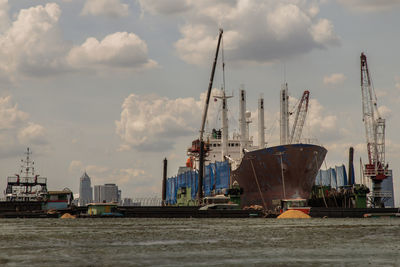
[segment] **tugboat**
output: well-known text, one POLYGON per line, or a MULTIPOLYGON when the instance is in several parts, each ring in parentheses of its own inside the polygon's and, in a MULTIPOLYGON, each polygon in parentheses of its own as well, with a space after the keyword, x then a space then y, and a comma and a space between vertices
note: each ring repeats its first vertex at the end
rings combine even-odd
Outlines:
POLYGON ((10 176, 7 178, 6 197, 6 201, 23 201, 28 202, 37 201, 44 201, 47 197, 48 192, 47 189, 47 177, 41 177, 37 174, 35 174, 34 162, 30 157, 32 153, 28 146, 25 159, 21 159, 21 168, 19 174, 15 174, 15 176, 10 176))

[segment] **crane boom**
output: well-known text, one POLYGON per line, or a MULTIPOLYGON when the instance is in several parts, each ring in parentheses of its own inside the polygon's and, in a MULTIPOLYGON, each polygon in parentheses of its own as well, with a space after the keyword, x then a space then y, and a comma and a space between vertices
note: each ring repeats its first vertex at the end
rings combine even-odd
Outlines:
POLYGON ((291 133, 290 138, 290 142, 288 143, 297 143, 299 142, 301 137, 302 131, 307 113, 308 109, 309 97, 309 92, 307 89, 303 94, 300 102, 299 103, 296 114, 291 133))
POLYGON ((361 63, 361 82, 362 100, 363 120, 365 127, 368 157, 368 164, 366 164, 366 175, 374 179, 384 180, 385 152, 385 119, 381 118, 377 106, 377 100, 373 90, 369 71, 368 69, 367 58, 363 52, 360 57, 361 63))
POLYGON ((213 83, 216 65, 218 57, 219 49, 221 41, 222 36, 223 34, 223 30, 221 29, 219 30, 219 34, 218 41, 216 51, 211 73, 207 94, 206 100, 203 112, 202 121, 200 132, 200 139, 199 137, 200 142, 203 141, 203 138, 205 123, 207 116, 208 109, 211 92, 213 83))

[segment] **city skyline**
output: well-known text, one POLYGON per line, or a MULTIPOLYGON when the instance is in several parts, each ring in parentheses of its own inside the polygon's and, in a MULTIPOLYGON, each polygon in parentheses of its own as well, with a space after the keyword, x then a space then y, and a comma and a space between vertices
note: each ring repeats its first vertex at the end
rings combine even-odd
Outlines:
MULTIPOLYGON (((360 80, 360 54, 365 51, 378 100, 379 111, 386 120, 386 158, 393 171, 396 204, 399 206, 400 140, 396 133, 399 129, 400 73, 397 61, 397 48, 400 42, 397 32, 399 21, 400 2, 396 0, 374 1, 370 0, 272 1, 203 1, 181 0, 166 1, 100 0, 14 1, 0 0, 0 130, 0 140, 3 149, 0 153, 0 188, 4 191, 7 177, 19 170, 19 162, 27 146, 32 148, 37 172, 48 178, 48 188, 53 189, 71 188, 75 193, 79 191, 79 178, 85 170, 91 174, 92 184, 116 183, 128 197, 161 196, 162 160, 168 157, 168 176, 173 176, 186 161, 186 149, 198 135, 205 91, 207 87, 219 27, 224 29, 224 52, 227 92, 235 97, 228 101, 229 108, 230 134, 238 130, 238 90, 242 84, 247 91, 248 108, 253 114, 252 134, 257 145, 257 100, 260 94, 264 94, 266 139, 269 145, 277 144, 279 139, 278 125, 279 91, 282 83, 287 81, 293 105, 305 89, 310 91, 310 108, 303 135, 316 139, 329 150, 326 159, 326 167, 347 163, 348 148, 353 145, 356 178, 359 179, 359 160, 367 161, 365 134, 362 118, 360 80)), ((219 102, 212 102, 207 129, 219 127, 219 102)), ((219 60, 214 84, 214 88, 222 88, 221 64, 219 60)))

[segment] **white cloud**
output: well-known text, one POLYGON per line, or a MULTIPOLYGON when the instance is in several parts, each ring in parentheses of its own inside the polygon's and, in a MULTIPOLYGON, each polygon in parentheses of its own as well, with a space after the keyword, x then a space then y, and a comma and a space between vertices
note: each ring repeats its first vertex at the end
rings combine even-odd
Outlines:
POLYGON ((129 14, 129 8, 128 4, 124 4, 119 0, 86 0, 86 1, 81 13, 83 15, 104 15, 110 17, 119 17, 128 16, 129 14))
POLYGON ((38 124, 32 123, 30 122, 27 127, 24 128, 19 131, 18 135, 18 139, 21 144, 28 145, 33 143, 38 144, 44 144, 47 142, 44 127, 38 124))
POLYGON ((330 21, 326 19, 320 19, 316 24, 312 25, 310 29, 312 36, 317 44, 318 43, 319 43, 323 45, 326 44, 339 44, 340 40, 334 32, 334 27, 331 21, 330 21))
POLYGON ((15 129, 21 127, 25 121, 29 118, 28 114, 18 109, 18 108, 17 104, 13 104, 11 96, 8 96, 4 97, 0 97, 0 130, 2 131, 15 129))
MULTIPOLYGON (((325 142, 328 140, 337 140, 341 135, 340 129, 337 123, 338 119, 336 115, 326 114, 325 108, 315 99, 310 99, 309 103, 309 107, 303 132, 303 133, 308 133, 322 141, 325 142)), ((307 134, 302 135, 306 138, 307 134)))
MULTIPOLYGON (((152 94, 143 96, 132 94, 125 99, 122 105, 122 110, 120 120, 116 122, 116 132, 122 140, 121 149, 126 150, 133 148, 140 150, 151 150, 164 151, 171 148, 183 137, 195 137, 198 135, 203 109, 204 101, 206 94, 202 93, 199 100, 192 98, 183 98, 171 99, 152 94)), ((208 112, 208 118, 215 118, 219 102, 210 101, 210 106, 208 112)), ((212 94, 213 95, 217 94, 219 90, 214 88, 212 94)))
POLYGON ((333 73, 333 74, 325 76, 324 75, 323 81, 325 85, 337 85, 341 84, 346 80, 346 76, 344 74, 340 73, 333 73))
POLYGON ((286 39, 300 31, 301 32, 305 32, 311 23, 311 18, 295 4, 282 4, 270 12, 267 16, 267 25, 274 34, 278 40, 282 40, 286 39))
POLYGON ((47 139, 46 132, 44 127, 29 120, 29 114, 20 110, 17 105, 13 103, 11 96, 6 96, 4 97, 0 97, 0 145, 2 149, 0 153, 0 157, 6 157, 12 155, 17 155, 26 148, 26 146, 32 147, 36 146, 40 146, 42 151, 46 149, 47 139))
POLYGON ((126 146, 141 149, 157 149, 162 150, 170 148, 179 137, 190 135, 194 135, 198 129, 199 122, 201 117, 202 107, 201 102, 197 101, 193 98, 185 98, 171 99, 154 95, 141 96, 132 94, 123 101, 122 108, 121 117, 120 121, 116 121, 116 131, 126 146))
POLYGON ((77 72, 83 69, 92 69, 98 71, 111 68, 116 71, 126 68, 138 70, 157 66, 156 62, 148 58, 148 50, 146 42, 133 33, 119 32, 108 35, 102 40, 90 37, 81 45, 74 46, 63 38, 59 25, 59 19, 61 15, 61 8, 55 3, 47 4, 20 10, 12 23, 7 24, 8 14, 8 6, 6 1, 0 1, 0 33, 3 29, 3 34, 0 34, 0 75, 3 80, 15 80, 24 77, 39 77, 71 72, 77 72))
POLYGON ((400 2, 397 0, 378 0, 380 1, 374 0, 337 0, 340 4, 354 11, 359 12, 378 12, 388 10, 399 7, 400 6, 400 2))
MULTIPOLYGON (((192 64, 205 64, 215 50, 217 35, 217 29, 222 26, 225 30, 224 37, 224 46, 227 57, 232 61, 241 62, 266 63, 309 52, 316 48, 324 48, 338 44, 339 39, 335 33, 331 22, 326 19, 318 19, 317 15, 319 11, 318 5, 314 2, 291 0, 283 2, 270 0, 256 1, 237 0, 233 1, 192 1, 188 0, 183 2, 185 7, 179 14, 184 19, 185 23, 180 29, 182 37, 175 43, 175 47, 180 57, 185 61, 192 64)), ((142 9, 152 14, 167 14, 169 9, 159 4, 164 1, 139 1, 142 9)))
POLYGON ((100 67, 109 67, 141 69, 154 67, 158 64, 155 61, 148 59, 148 51, 146 43, 133 33, 120 32, 119 32, 105 36, 103 40, 99 41, 95 38, 92 37, 87 39, 81 46, 76 46, 72 48, 67 57, 69 64, 77 68, 93 68, 93 66, 100 67))
POLYGON ((34 75, 47 75, 58 71, 65 66, 62 55, 66 52, 67 47, 62 40, 58 23, 61 11, 58 5, 54 3, 50 3, 43 6, 38 6, 20 10, 15 21, 13 21, 11 25, 0 37, 0 70, 16 77, 18 72, 31 76, 34 75))

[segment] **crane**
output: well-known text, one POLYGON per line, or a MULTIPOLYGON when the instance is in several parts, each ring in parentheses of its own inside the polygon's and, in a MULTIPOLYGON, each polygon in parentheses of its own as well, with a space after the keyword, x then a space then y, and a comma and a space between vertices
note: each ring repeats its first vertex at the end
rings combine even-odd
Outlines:
POLYGON ((205 145, 203 139, 204 130, 206 121, 209 103, 212 88, 214 77, 216 65, 218 57, 218 54, 220 46, 223 33, 223 29, 220 29, 219 32, 218 41, 212 68, 207 94, 207 96, 205 100, 205 105, 203 111, 202 121, 201 126, 199 140, 200 149, 199 150, 199 168, 198 191, 198 197, 199 201, 202 201, 203 195, 203 190, 202 192, 203 185, 204 167, 204 163, 205 153, 208 151, 205 151, 205 145))
POLYGON ((382 207, 382 197, 386 197, 382 194, 381 187, 382 181, 387 178, 388 172, 388 165, 385 166, 385 120, 380 116, 377 104, 377 99, 372 84, 367 62, 367 58, 364 53, 361 53, 360 59, 361 65, 361 84, 362 102, 363 120, 365 127, 366 138, 368 158, 368 162, 364 168, 364 175, 372 180, 372 197, 373 199, 372 204, 376 207, 382 207))
POLYGON ((301 135, 308 109, 309 97, 310 92, 307 89, 303 94, 298 106, 296 114, 291 133, 289 142, 290 144, 294 143, 298 143, 300 140, 301 135))

